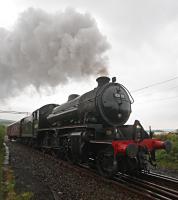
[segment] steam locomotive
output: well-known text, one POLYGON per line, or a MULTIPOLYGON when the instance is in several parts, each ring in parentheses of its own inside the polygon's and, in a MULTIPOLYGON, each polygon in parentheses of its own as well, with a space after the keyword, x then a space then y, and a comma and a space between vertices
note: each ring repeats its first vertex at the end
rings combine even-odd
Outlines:
POLYGON ((107 177, 111 177, 118 172, 131 173, 145 170, 147 172, 149 163, 153 165, 155 164, 155 151, 158 149, 165 149, 168 153, 171 148, 171 143, 168 141, 164 142, 157 139, 152 139, 152 133, 148 134, 137 119, 133 125, 124 125, 127 121, 131 113, 131 105, 133 102, 133 98, 127 89, 121 84, 116 82, 116 77, 112 78, 112 82, 109 77, 100 77, 95 80, 99 83, 96 88, 80 96, 76 94, 69 95, 67 102, 61 105, 53 104, 46 105, 34 111, 31 116, 24 118, 17 122, 7 127, 7 134, 10 139, 15 138, 26 144, 30 144, 39 148, 51 150, 59 157, 74 163, 86 163, 92 167, 96 167, 101 175, 107 177))

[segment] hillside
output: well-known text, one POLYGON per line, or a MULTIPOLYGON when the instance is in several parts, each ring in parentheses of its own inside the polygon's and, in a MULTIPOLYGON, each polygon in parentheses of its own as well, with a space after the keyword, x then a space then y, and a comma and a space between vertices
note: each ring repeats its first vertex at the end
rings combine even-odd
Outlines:
POLYGON ((14 122, 15 121, 3 119, 0 119, 0 125, 2 125, 6 126, 14 122))

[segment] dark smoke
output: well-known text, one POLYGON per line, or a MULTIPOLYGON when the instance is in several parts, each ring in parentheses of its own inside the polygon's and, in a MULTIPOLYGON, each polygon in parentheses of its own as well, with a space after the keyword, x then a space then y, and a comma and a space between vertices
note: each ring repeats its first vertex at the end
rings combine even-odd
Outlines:
POLYGON ((65 84, 70 79, 79 80, 83 77, 92 75, 107 74, 107 58, 104 54, 109 47, 109 45, 106 39, 100 32, 94 19, 88 14, 81 14, 72 9, 68 9, 63 12, 52 14, 47 13, 43 10, 30 8, 21 14, 12 31, 9 31, 2 28, 0 30, 0 41, 1 45, 0 50, 0 98, 6 98, 23 90, 28 86, 32 85, 37 89, 56 86, 60 84, 65 84))

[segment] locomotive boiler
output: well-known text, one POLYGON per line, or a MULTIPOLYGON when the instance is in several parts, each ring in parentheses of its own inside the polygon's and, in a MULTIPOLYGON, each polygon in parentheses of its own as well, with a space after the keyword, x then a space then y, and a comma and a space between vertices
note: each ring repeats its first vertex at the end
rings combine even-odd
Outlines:
POLYGON ((67 102, 55 108, 52 113, 48 116, 48 120, 54 125, 75 124, 84 124, 88 123, 97 124, 103 124, 103 126, 118 126, 122 125, 126 123, 130 115, 131 111, 131 103, 133 103, 133 99, 128 91, 124 86, 120 84, 115 82, 116 80, 114 77, 110 83, 110 78, 106 77, 97 78, 98 85, 95 89, 88 92, 80 96, 75 94, 70 95, 67 102), (130 96, 132 99, 131 101, 130 96))
POLYGON ((12 134, 13 127, 14 125, 9 126, 8 131, 9 139, 12 136, 17 138, 23 143, 32 145, 43 150, 51 151, 61 158, 69 161, 73 163, 83 163, 93 167, 97 168, 101 175, 109 178, 119 171, 124 173, 137 172, 143 170, 148 171, 148 163, 155 165, 155 151, 159 149, 164 149, 168 152, 171 148, 171 145, 169 141, 164 142, 157 139, 152 139, 152 134, 148 134, 137 119, 133 125, 125 125, 131 113, 131 105, 134 101, 128 90, 121 84, 116 82, 116 78, 112 78, 112 82, 109 77, 100 77, 96 80, 98 84, 96 88, 80 96, 75 94, 70 95, 67 102, 61 105, 53 104, 46 105, 34 111, 31 116, 24 118, 17 123, 19 132, 17 135, 12 134))

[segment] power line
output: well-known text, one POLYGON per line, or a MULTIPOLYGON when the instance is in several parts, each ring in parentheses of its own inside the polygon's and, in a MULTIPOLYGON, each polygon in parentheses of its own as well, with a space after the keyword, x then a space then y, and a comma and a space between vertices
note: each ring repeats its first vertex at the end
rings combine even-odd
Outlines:
POLYGON ((155 92, 158 93, 162 93, 171 91, 173 89, 178 88, 178 85, 175 85, 177 86, 166 88, 165 89, 167 90, 162 91, 162 90, 150 92, 150 91, 147 93, 138 93, 137 95, 142 97, 151 95, 155 93, 155 92))
POLYGON ((157 99, 157 100, 162 101, 170 99, 173 99, 178 98, 178 94, 177 96, 170 97, 157 99))
POLYGON ((13 114, 24 114, 29 115, 29 112, 24 112, 16 111, 12 111, 0 110, 0 113, 13 114))
POLYGON ((159 101, 161 102, 162 101, 173 99, 174 99, 178 98, 178 95, 174 96, 165 98, 156 99, 152 99, 151 101, 137 102, 137 103, 141 104, 140 103, 142 104, 143 103, 149 103, 159 101))
POLYGON ((146 86, 145 87, 141 88, 131 91, 131 92, 135 93, 133 92, 138 92, 149 88, 152 87, 166 83, 172 81, 176 79, 178 79, 178 75, 177 77, 174 77, 174 78, 163 81, 159 82, 146 86))

